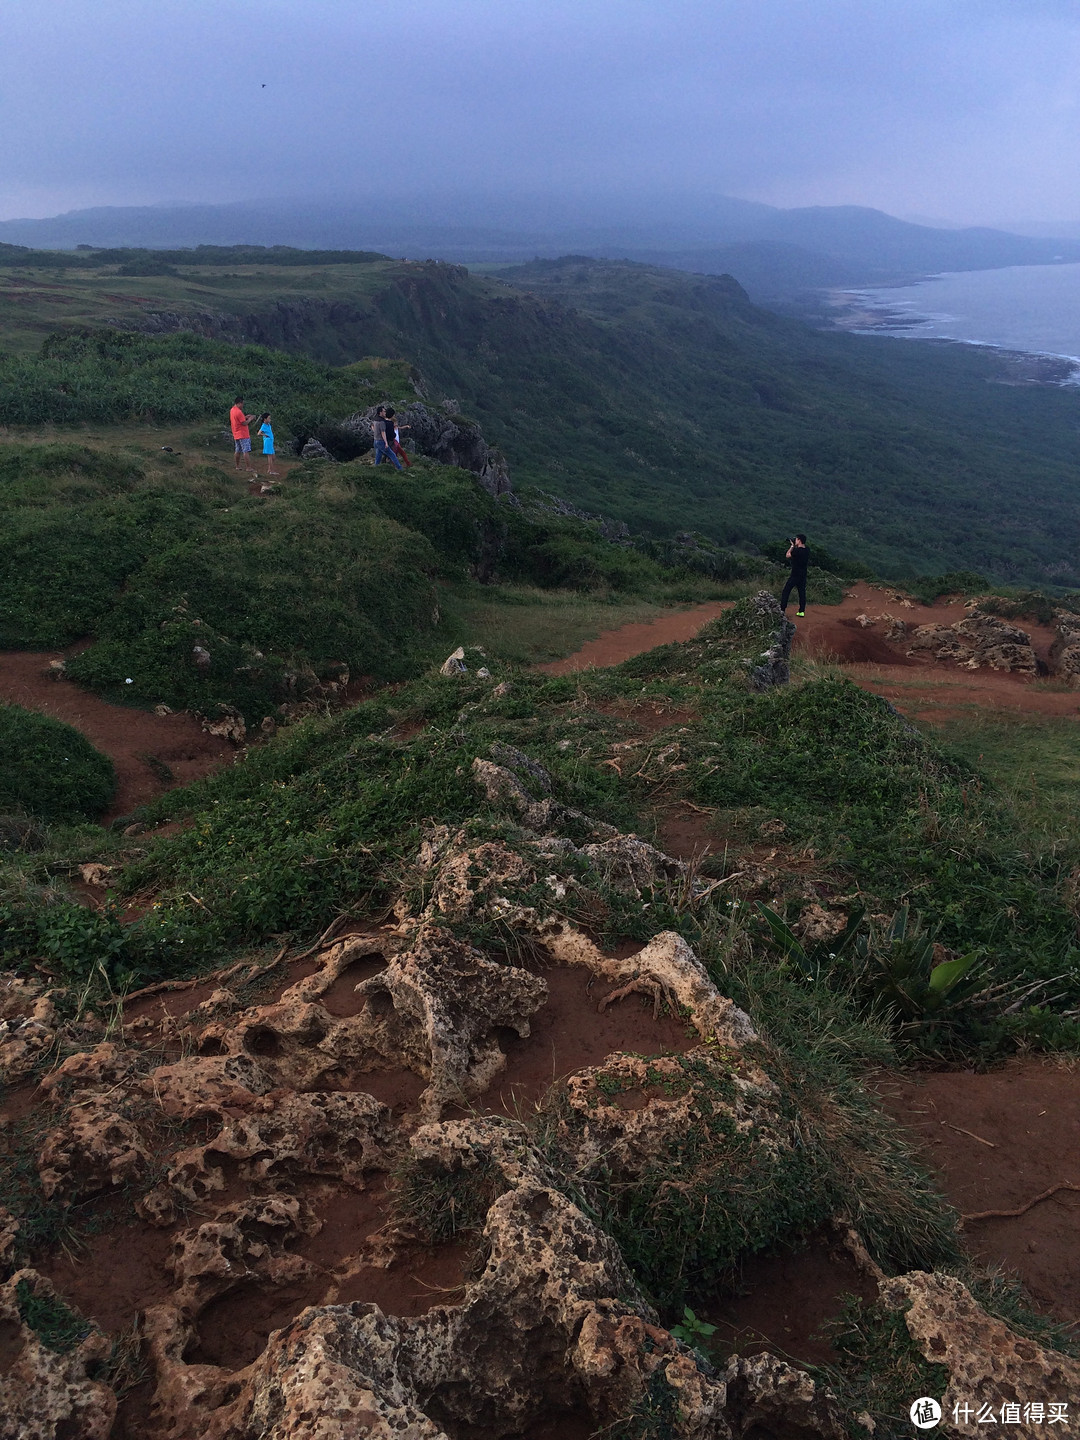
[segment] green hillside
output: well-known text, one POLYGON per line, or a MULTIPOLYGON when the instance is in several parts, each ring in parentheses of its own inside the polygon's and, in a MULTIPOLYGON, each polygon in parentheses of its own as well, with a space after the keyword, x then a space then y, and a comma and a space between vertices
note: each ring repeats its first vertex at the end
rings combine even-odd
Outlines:
MULTIPOLYGON (((70 677, 128 703, 190 708, 212 716, 229 705, 254 724, 293 701, 332 695, 343 674, 396 680, 493 628, 485 613, 496 596, 512 615, 577 595, 594 597, 599 608, 622 597, 659 604, 727 593, 699 569, 665 565, 638 549, 603 539, 596 525, 531 504, 493 499, 470 473, 417 456, 408 474, 360 461, 335 467, 319 461, 291 469, 280 490, 255 494, 232 472, 230 446, 215 432, 175 436, 168 450, 146 444, 146 429, 110 433, 109 442, 0 444, 0 648, 55 649, 89 637, 93 643, 66 661, 70 677)), ((248 352, 185 335, 137 345, 162 348, 175 365, 178 351, 222 353, 241 362, 248 352)), ((292 368, 294 378, 318 380, 320 367, 260 350, 256 356, 292 368)), ((772 567, 728 558, 725 577, 764 576, 772 567)), ((155 365, 132 367, 153 387, 155 365)), ((585 623, 588 634, 619 622, 585 623)), ((187 391, 178 383, 175 400, 182 411, 187 391)), ((551 654, 550 641, 529 659, 551 654)))
MULTIPOLYGON (((802 528, 818 543, 893 575, 975 568, 1003 581, 1069 585, 1080 583, 1080 524, 1072 493, 1080 395, 1070 386, 1017 386, 994 352, 819 332, 751 305, 735 281, 626 263, 565 258, 475 276, 458 266, 336 254, 305 256, 248 250, 173 252, 140 274, 137 251, 83 264, 69 253, 45 270, 9 254, 0 306, 0 423, 78 422, 83 393, 95 387, 83 361, 76 365, 68 341, 41 340, 78 324, 152 330, 192 329, 213 340, 256 343, 312 359, 318 366, 292 378, 248 347, 241 363, 288 409, 280 380, 329 417, 352 408, 356 391, 328 370, 373 355, 395 356, 419 368, 433 403, 452 397, 506 454, 517 486, 533 483, 655 536, 693 528, 723 543, 752 547, 802 528)), ((201 407, 220 415, 237 367, 218 357, 201 385, 185 383, 186 415, 201 407)), ((115 380, 113 413, 160 420, 160 392, 115 380)))

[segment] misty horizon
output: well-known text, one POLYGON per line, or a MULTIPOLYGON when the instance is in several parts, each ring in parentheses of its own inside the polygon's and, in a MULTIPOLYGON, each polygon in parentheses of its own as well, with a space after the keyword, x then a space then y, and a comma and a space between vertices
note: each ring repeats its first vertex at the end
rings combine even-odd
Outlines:
POLYGON ((59 0, 44 13, 28 0, 7 0, 0 65, 0 115, 9 141, 0 164, 0 217, 45 218, 93 207, 212 205, 286 196, 310 203, 347 195, 379 212, 439 190, 475 197, 572 199, 601 211, 630 199, 659 208, 683 197, 727 197, 782 208, 855 204, 897 215, 940 216, 943 224, 1003 228, 1080 225, 1077 133, 1080 14, 1064 0, 909 0, 903 7, 869 7, 861 0, 765 0, 757 7, 692 0, 523 4, 508 7, 486 0, 385 0, 361 11, 344 0, 185 0, 103 0, 91 9, 75 0, 59 0))

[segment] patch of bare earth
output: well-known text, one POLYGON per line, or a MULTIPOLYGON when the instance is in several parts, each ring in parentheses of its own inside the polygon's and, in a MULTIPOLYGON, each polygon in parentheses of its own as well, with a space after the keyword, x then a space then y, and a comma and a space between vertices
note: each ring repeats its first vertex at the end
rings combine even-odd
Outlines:
POLYGON ((908 1131, 951 1203, 966 1217, 989 1211, 1024 1211, 1020 1214, 964 1220, 964 1234, 973 1254, 987 1264, 1016 1272, 1040 1308, 1066 1322, 1080 1322, 1080 1068, 1075 1063, 1027 1058, 990 1072, 952 1071, 906 1075, 882 1073, 874 1085, 883 1106, 908 1131), (1054 1190, 1064 1183, 1076 1188, 1054 1190))
POLYGON ((117 791, 103 822, 128 813, 170 789, 193 782, 232 760, 237 750, 229 740, 208 734, 194 716, 184 713, 166 715, 113 704, 49 672, 50 661, 63 660, 65 652, 8 651, 0 653, 0 699, 55 718, 80 731, 96 748, 112 758, 117 774, 117 791))

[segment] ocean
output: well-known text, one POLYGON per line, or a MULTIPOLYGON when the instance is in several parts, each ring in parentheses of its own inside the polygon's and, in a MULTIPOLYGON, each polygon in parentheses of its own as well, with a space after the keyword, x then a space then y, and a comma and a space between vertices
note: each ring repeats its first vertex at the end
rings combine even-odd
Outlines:
POLYGON ((1080 264, 1021 266, 982 271, 944 273, 907 286, 834 291, 834 299, 842 313, 838 322, 851 331, 895 334, 914 339, 948 339, 1024 352, 1070 358, 1080 367, 1080 264))

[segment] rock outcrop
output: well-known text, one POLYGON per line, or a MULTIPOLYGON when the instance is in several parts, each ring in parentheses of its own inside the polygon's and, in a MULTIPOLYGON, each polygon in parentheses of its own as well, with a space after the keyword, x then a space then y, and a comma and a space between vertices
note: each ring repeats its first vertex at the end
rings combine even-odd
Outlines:
MULTIPOLYGON (((445 407, 440 410, 416 400, 397 410, 396 421, 401 430, 404 448, 434 459, 443 464, 452 465, 471 471, 490 494, 497 496, 512 491, 506 458, 486 441, 478 424, 445 407)), ((372 423, 378 406, 371 406, 340 421, 339 428, 351 437, 359 455, 373 449, 372 423)))
POLYGON ((1049 657, 1051 671, 1057 676, 1075 686, 1080 683, 1080 616, 1070 611, 1057 611, 1054 616, 1055 634, 1049 657))
POLYGON ((1009 624, 993 615, 974 609, 966 618, 952 625, 931 624, 917 627, 908 637, 907 655, 948 661, 969 669, 988 667, 998 670, 1032 674, 1037 673, 1037 662, 1029 633, 1009 624))
POLYGON ((950 1379, 945 1394, 940 1397, 945 1433, 966 1436, 985 1435, 991 1427, 1031 1440, 1045 1436, 1052 1405, 1064 1402, 1071 1408, 1080 1392, 1080 1362, 1015 1334, 1001 1321, 987 1315, 960 1281, 950 1276, 916 1271, 881 1283, 882 1300, 903 1313, 908 1332, 925 1358, 948 1369, 950 1379), (1039 1406, 1039 1418, 1032 1422, 1028 1406, 1039 1406), (1012 1401, 1016 1414, 1003 1414, 1003 1408, 1012 1401))

